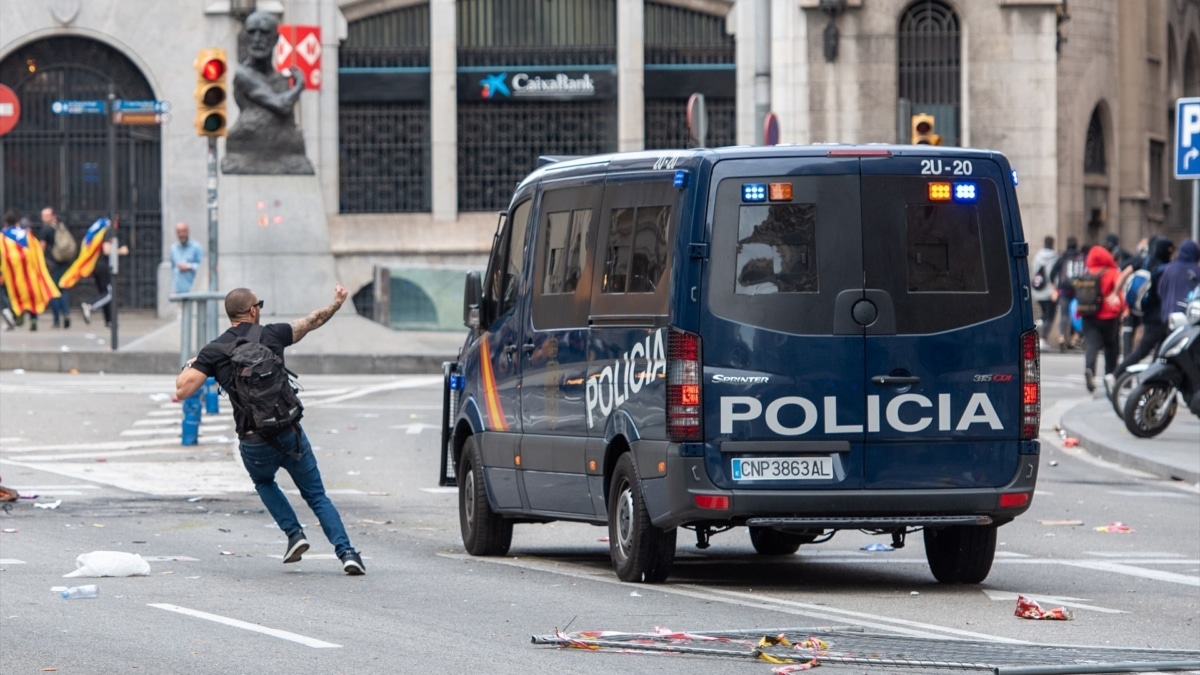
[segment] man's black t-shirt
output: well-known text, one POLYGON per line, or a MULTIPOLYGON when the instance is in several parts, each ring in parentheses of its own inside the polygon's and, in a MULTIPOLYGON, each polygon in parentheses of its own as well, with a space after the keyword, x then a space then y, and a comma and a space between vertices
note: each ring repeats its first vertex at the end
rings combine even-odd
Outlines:
MULTIPOLYGON (((202 349, 193 363, 192 367, 210 377, 215 377, 219 385, 226 391, 230 391, 233 378, 233 369, 229 355, 212 346, 221 343, 230 343, 247 336, 253 324, 244 322, 231 327, 202 349)), ((282 360, 284 359, 284 349, 293 343, 293 333, 291 325, 286 322, 264 325, 259 341, 266 346, 282 360)), ((238 404, 231 399, 238 436, 243 439, 248 436, 244 416, 238 404)))

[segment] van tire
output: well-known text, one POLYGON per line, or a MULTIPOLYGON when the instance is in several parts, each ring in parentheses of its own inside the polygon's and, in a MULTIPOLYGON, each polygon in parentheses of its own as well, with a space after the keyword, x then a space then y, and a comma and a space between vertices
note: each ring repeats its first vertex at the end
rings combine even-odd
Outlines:
POLYGON ((677 531, 673 528, 666 530, 653 526, 645 505, 632 455, 628 451, 619 457, 615 466, 610 485, 608 519, 611 559, 618 578, 625 582, 659 583, 668 577, 675 553, 677 531))
POLYGON ((804 541, 804 536, 763 527, 748 527, 751 542, 757 553, 762 555, 779 556, 795 554, 804 541))
POLYGON ((512 521, 497 514, 490 507, 482 466, 481 454, 473 436, 467 438, 464 444, 459 473, 459 502, 460 528, 465 549, 470 554, 476 556, 496 556, 506 554, 510 548, 513 530, 512 521))
POLYGON ((978 584, 988 576, 994 559, 997 537, 997 527, 993 525, 983 526, 956 525, 937 529, 925 528, 924 541, 927 560, 934 577, 942 583, 978 584))

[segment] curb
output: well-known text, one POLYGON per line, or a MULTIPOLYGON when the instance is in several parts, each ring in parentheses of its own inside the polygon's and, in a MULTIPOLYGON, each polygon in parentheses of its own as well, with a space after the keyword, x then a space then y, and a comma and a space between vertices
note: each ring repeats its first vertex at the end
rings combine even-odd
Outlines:
POLYGON ((1152 474, 1162 478, 1194 484, 1200 483, 1200 471, 1194 471, 1183 467, 1173 466, 1143 455, 1124 451, 1114 444, 1115 440, 1102 440, 1089 433, 1092 429, 1086 422, 1082 414, 1076 413, 1082 406, 1077 406, 1063 413, 1060 425, 1067 434, 1079 438, 1084 449, 1105 461, 1152 474))
MULTIPOLYGON (((179 352, 0 352, 0 370, 9 371, 20 369, 28 371, 59 373, 82 372, 99 372, 119 374, 155 374, 175 376, 179 369, 179 352)), ((437 355, 405 355, 289 354, 286 361, 289 368, 300 374, 344 375, 413 374, 442 374, 442 362, 455 360, 455 354, 437 355)))

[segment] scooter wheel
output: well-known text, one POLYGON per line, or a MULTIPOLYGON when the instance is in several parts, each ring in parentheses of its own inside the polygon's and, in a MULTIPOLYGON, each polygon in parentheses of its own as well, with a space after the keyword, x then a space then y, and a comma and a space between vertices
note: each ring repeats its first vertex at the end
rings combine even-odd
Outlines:
POLYGON ((1128 430, 1135 436, 1145 438, 1157 436, 1169 426, 1176 412, 1177 404, 1176 389, 1168 382, 1162 380, 1142 381, 1130 394, 1126 402, 1122 417, 1128 430))

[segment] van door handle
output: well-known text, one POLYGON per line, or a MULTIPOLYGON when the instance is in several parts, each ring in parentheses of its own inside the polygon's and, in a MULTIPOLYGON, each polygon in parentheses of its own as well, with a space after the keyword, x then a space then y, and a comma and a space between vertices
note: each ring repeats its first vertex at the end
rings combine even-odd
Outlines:
POLYGON ((522 348, 525 354, 532 354, 535 350, 535 343, 529 342, 522 345, 522 348))
POLYGON ((885 386, 914 386, 920 384, 920 378, 917 376, 902 376, 881 375, 870 378, 874 384, 885 386))
POLYGON ((504 352, 506 355, 510 355, 516 352, 517 348, 516 344, 509 344, 504 347, 504 352))

